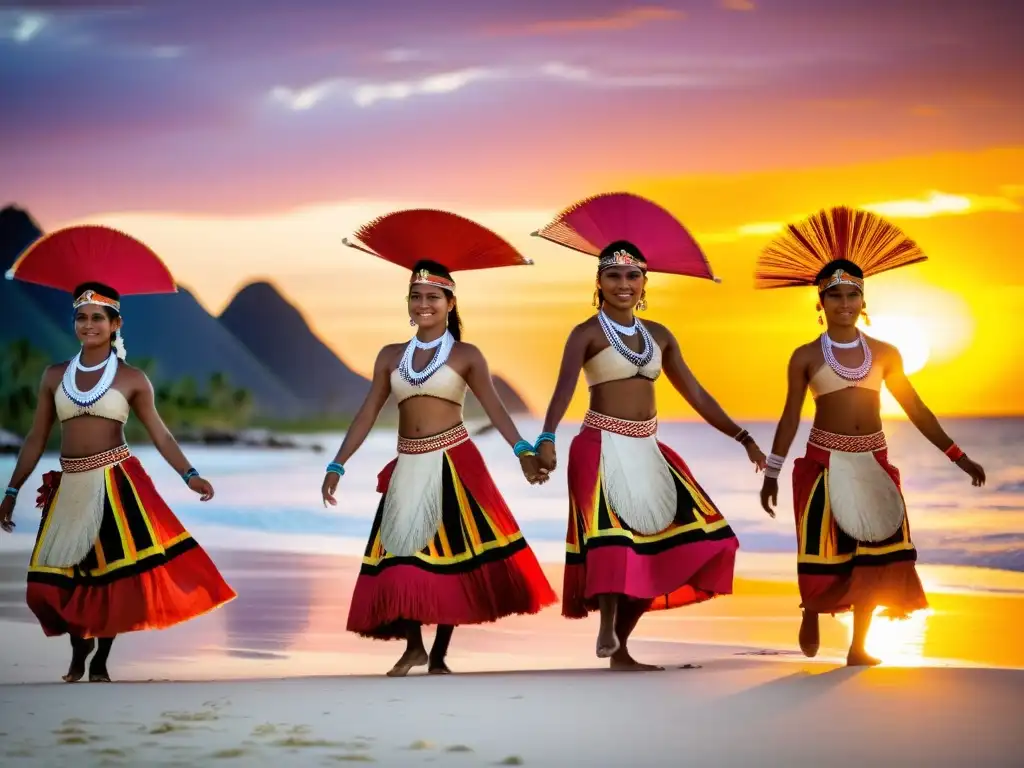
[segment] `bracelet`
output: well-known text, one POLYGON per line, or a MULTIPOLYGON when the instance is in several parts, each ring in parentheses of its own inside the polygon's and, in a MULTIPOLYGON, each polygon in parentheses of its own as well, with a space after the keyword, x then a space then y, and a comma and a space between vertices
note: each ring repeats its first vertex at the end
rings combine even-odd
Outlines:
POLYGON ((332 462, 327 465, 326 470, 326 474, 334 473, 342 477, 345 473, 345 469, 343 465, 336 462, 332 462))
POLYGON ((183 481, 187 484, 191 478, 199 476, 199 472, 194 468, 189 468, 186 472, 182 474, 183 481))
POLYGON ((517 458, 524 456, 531 456, 535 455, 534 446, 525 440, 520 440, 514 445, 513 449, 514 453, 517 458))
POLYGON ((764 471, 766 478, 776 479, 780 476, 785 460, 785 456, 778 455, 773 453, 768 456, 766 460, 766 467, 764 471))
POLYGON ((4 494, 5 497, 10 497, 16 499, 19 493, 19 489, 12 486, 8 486, 5 491, 4 494))
POLYGON ((958 461, 966 455, 964 451, 954 442, 951 446, 944 451, 944 454, 954 463, 958 461))
POLYGON ((549 442, 555 445, 555 434, 550 432, 542 432, 539 437, 538 437, 534 446, 535 449, 539 449, 540 444, 544 442, 549 442))

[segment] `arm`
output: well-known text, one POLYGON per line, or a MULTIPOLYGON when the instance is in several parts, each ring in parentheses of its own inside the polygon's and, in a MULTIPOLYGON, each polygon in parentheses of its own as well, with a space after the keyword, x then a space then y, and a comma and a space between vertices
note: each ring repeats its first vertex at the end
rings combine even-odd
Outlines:
POLYGON ((772 455, 769 459, 760 495, 762 508, 772 517, 776 517, 773 508, 777 504, 778 478, 783 461, 791 446, 799 427, 801 413, 809 382, 806 362, 801 349, 797 349, 790 358, 787 374, 788 386, 784 409, 776 430, 772 446, 772 455))
POLYGON ((711 395, 701 385, 683 360, 677 340, 667 329, 661 328, 662 332, 667 336, 667 342, 663 350, 663 365, 667 378, 693 409, 710 425, 731 438, 737 436, 743 429, 729 417, 711 395))
POLYGON ((392 355, 390 350, 386 347, 379 353, 374 365, 370 389, 352 422, 334 459, 335 463, 344 465, 364 442, 391 393, 390 382, 390 366, 392 355))
POLYGON ((578 325, 570 334, 565 345, 557 382, 545 416, 543 431, 553 433, 564 416, 572 400, 579 379, 579 375, 585 361, 587 346, 586 332, 584 325, 578 325))
POLYGON ((467 383, 494 426, 510 446, 514 446, 523 439, 494 387, 488 364, 482 353, 474 346, 466 344, 464 346, 469 353, 470 363, 467 375, 467 383))
POLYGON ((391 393, 390 378, 390 365, 393 353, 389 347, 385 347, 379 353, 375 362, 370 389, 345 435, 341 445, 331 464, 340 465, 340 469, 328 471, 323 481, 321 491, 324 504, 336 505, 335 493, 345 464, 364 442, 391 393))
POLYGON ((55 411, 54 398, 55 388, 61 374, 60 366, 53 366, 45 371, 41 380, 38 392, 36 409, 31 427, 20 450, 16 464, 9 483, 9 487, 20 489, 35 469, 43 453, 55 419, 55 411))
MULTIPOLYGON (((135 379, 130 405, 133 411, 146 430, 159 453, 183 480, 186 474, 192 467, 156 409, 153 386, 146 374, 134 368, 132 374, 135 379)), ((213 497, 213 489, 210 482, 195 474, 184 481, 206 501, 213 497)))
POLYGON ((985 481, 984 469, 963 454, 943 429, 935 416, 918 395, 905 373, 902 358, 898 350, 893 346, 885 345, 885 368, 884 381, 890 392, 905 412, 912 423, 934 446, 945 453, 965 472, 972 477, 973 484, 977 486, 983 485, 985 481))

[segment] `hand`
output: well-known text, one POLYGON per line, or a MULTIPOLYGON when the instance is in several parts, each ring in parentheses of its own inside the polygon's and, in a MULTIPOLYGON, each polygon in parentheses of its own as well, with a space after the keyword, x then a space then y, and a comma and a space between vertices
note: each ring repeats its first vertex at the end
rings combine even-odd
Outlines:
POLYGON ((212 484, 205 479, 199 476, 193 476, 188 481, 188 487, 193 491, 201 496, 200 501, 205 502, 213 498, 214 494, 214 490, 212 484))
POLYGON ((548 472, 542 468, 536 455, 521 455, 519 459, 523 473, 527 480, 533 485, 540 485, 546 482, 550 479, 548 472))
POLYGON ((745 443, 745 447, 749 460, 756 465, 755 472, 759 472, 764 470, 766 466, 766 458, 754 440, 751 439, 745 443))
POLYGON ((778 484, 777 478, 773 478, 765 477, 763 483, 760 493, 760 501, 762 507, 771 518, 777 517, 772 507, 777 506, 778 484))
POLYGON ((0 504, 0 529, 8 533, 12 533, 15 526, 12 518, 15 504, 15 498, 8 496, 4 496, 3 500, 0 504))
POLYGON ((982 466, 971 460, 968 456, 965 455, 955 462, 959 468, 971 477, 972 481, 972 486, 979 487, 983 486, 986 481, 986 477, 985 472, 982 466))
POLYGON ((548 473, 553 472, 557 465, 557 461, 555 445, 552 441, 543 441, 537 449, 537 457, 540 467, 548 473))
POLYGON ((323 503, 325 507, 329 504, 336 507, 337 502, 334 496, 341 477, 335 472, 327 472, 322 485, 321 491, 323 503))

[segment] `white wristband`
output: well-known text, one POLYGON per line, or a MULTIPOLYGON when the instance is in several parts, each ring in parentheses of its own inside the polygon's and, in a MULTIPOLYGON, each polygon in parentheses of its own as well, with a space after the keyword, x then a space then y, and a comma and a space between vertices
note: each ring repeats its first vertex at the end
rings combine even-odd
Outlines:
POLYGON ((781 470, 780 468, 766 467, 764 471, 765 478, 776 479, 780 476, 781 470))
POLYGON ((785 457, 773 453, 768 456, 766 460, 765 477, 774 479, 778 478, 780 474, 785 461, 785 457))

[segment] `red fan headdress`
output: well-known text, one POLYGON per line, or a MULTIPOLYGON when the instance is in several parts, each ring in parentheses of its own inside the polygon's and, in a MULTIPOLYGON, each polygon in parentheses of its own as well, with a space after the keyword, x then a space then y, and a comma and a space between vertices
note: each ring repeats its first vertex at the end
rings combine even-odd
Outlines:
MULTIPOLYGON (((453 213, 430 209, 409 209, 391 213, 375 219, 359 228, 352 237, 360 242, 343 239, 345 245, 411 270, 420 260, 429 260, 444 265, 450 272, 521 265, 529 265, 533 262, 519 253, 513 246, 492 231, 473 221, 453 213)), ((421 270, 411 277, 410 283, 432 284, 454 292, 456 283, 442 276, 430 274, 427 270, 421 270)))
POLYGON ((755 272, 755 286, 761 289, 816 285, 819 294, 839 284, 854 285, 863 292, 864 280, 851 274, 839 263, 834 270, 827 268, 835 262, 849 262, 859 268, 865 277, 927 260, 920 247, 897 227, 875 213, 844 207, 825 209, 798 223, 787 225, 785 233, 768 245, 759 257, 755 272), (819 282, 818 275, 825 273, 819 282))
MULTIPOLYGON (((109 286, 123 295, 174 293, 177 287, 169 270, 159 257, 143 243, 118 230, 98 225, 81 225, 58 230, 42 237, 26 249, 6 274, 7 279, 16 279, 72 293, 78 285, 88 282, 98 282, 109 286)), ((119 310, 119 301, 88 290, 82 297, 75 297, 75 307, 88 303, 105 304, 119 310)))
POLYGON ((721 281, 714 274, 707 258, 693 237, 678 220, 662 207, 638 195, 620 192, 602 194, 579 201, 562 212, 549 224, 533 234, 561 245, 599 258, 599 272, 607 267, 626 264, 639 266, 645 270, 721 281), (639 253, 632 252, 626 244, 633 246, 639 253))

